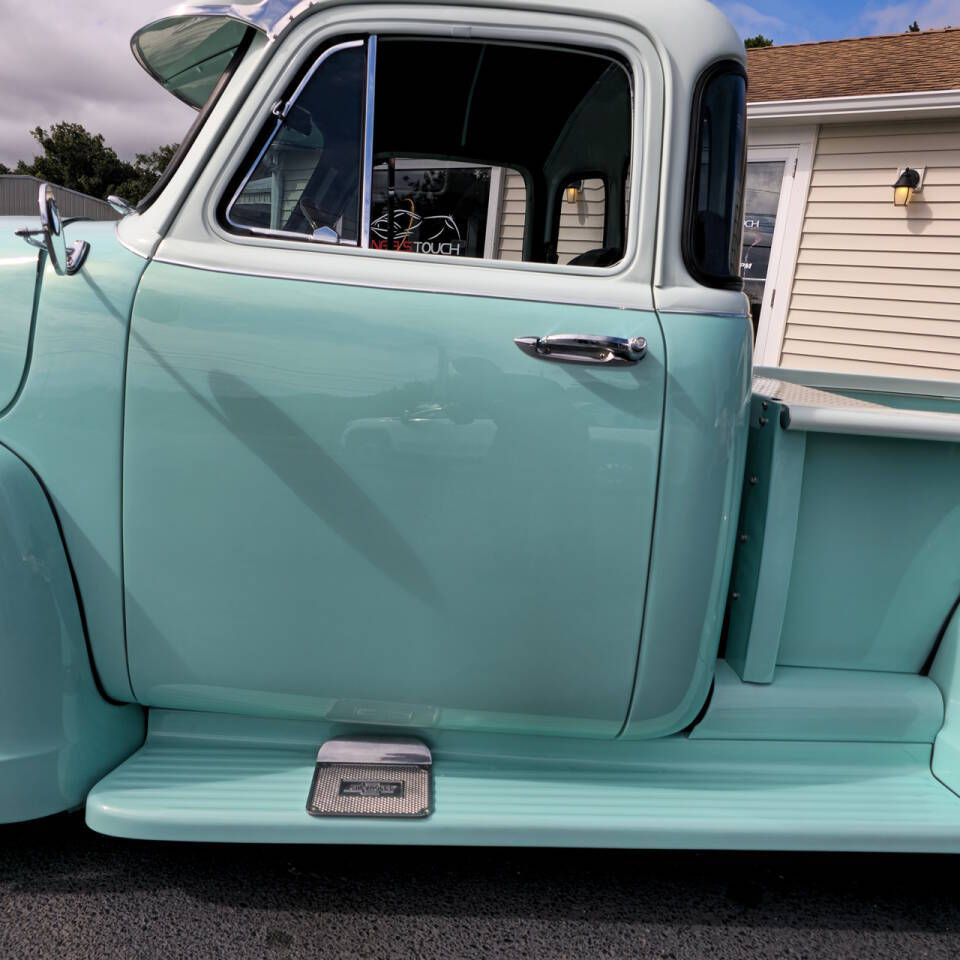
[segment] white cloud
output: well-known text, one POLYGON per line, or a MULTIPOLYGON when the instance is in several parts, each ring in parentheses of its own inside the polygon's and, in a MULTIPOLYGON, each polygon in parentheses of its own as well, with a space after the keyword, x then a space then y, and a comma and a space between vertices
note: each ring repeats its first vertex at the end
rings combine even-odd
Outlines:
POLYGON ((761 33, 775 40, 777 44, 801 42, 813 39, 809 27, 795 24, 774 15, 765 13, 740 0, 732 0, 732 2, 720 3, 721 8, 734 24, 739 33, 745 38, 761 33))
POLYGON ((181 140, 195 113, 163 90, 135 62, 128 43, 133 32, 169 7, 168 0, 91 0, 67 5, 61 0, 31 0, 30 4, 0 0, 5 25, 0 39, 0 161, 10 165, 19 159, 31 160, 39 148, 28 132, 37 126, 47 127, 59 121, 79 122, 93 133, 102 133, 108 143, 126 160, 135 153, 149 151, 162 144, 181 140))
POLYGON ((764 13, 746 3, 740 2, 732 2, 721 6, 723 10, 742 32, 749 33, 755 33, 777 28, 783 28, 787 26, 786 22, 778 17, 764 13))
POLYGON ((865 10, 862 16, 874 33, 897 33, 905 31, 910 23, 916 20, 922 29, 946 26, 960 26, 960 0, 925 0, 919 4, 905 3, 893 3, 882 7, 865 10))

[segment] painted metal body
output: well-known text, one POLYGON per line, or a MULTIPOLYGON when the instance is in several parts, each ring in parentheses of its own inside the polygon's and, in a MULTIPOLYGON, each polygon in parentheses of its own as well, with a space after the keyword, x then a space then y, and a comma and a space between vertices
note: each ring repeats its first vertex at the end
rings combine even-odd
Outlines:
POLYGON ((29 251, 12 236, 3 236, 7 231, 0 230, 2 253, 0 257, 0 275, 5 291, 5 321, 0 331, 0 409, 8 409, 18 394, 25 377, 28 362, 34 316, 34 304, 40 280, 40 258, 37 253, 29 251))
MULTIPOLYGON (((97 244, 98 257, 75 277, 58 277, 42 253, 0 274, 4 289, 3 368, 10 370, 11 399, 0 420, 0 447, 11 486, 0 515, 7 530, 1 542, 12 575, 3 579, 2 608, 5 612, 0 640, 0 673, 4 683, 4 756, 0 764, 0 821, 40 816, 81 803, 92 781, 137 746, 143 737, 143 709, 109 705, 102 692, 108 685, 116 701, 132 702, 125 664, 120 527, 120 439, 127 319, 144 262, 115 243, 113 223, 84 223, 85 236, 97 244), (37 776, 20 776, 20 765, 32 757, 37 776), (28 561, 34 563, 33 578, 28 580, 28 561)), ((29 250, 12 232, 24 222, 10 218, 0 232, 1 254, 16 260, 29 250)))
POLYGON ((0 447, 0 578, 3 584, 0 613, 0 821, 6 822, 36 818, 82 804, 94 783, 143 743, 144 713, 137 705, 111 705, 105 701, 95 683, 74 584, 58 526, 44 490, 29 468, 6 447, 0 447))
POLYGON ((704 287, 687 272, 680 249, 692 97, 698 75, 718 59, 743 60, 742 42, 719 12, 696 0, 668 8, 610 0, 587 13, 571 0, 459 4, 265 3, 189 9, 139 35, 137 57, 181 96, 164 38, 189 33, 208 52, 217 16, 258 31, 191 147, 155 202, 116 225, 76 225, 92 253, 75 277, 61 277, 13 242, 0 241, 0 397, 0 531, 0 564, 23 589, 0 585, 0 611, 14 626, 0 634, 0 676, 21 677, 0 759, 0 820, 39 815, 79 803, 95 777, 119 763, 88 795, 87 818, 93 828, 128 837, 295 842, 474 843, 960 850, 960 801, 951 723, 958 690, 956 617, 936 649, 960 591, 960 423, 956 400, 904 401, 896 384, 822 383, 820 392, 769 379, 751 384, 751 329, 741 292, 704 287), (322 45, 367 33, 451 35, 604 47, 630 68, 636 98, 628 241, 621 264, 597 269, 430 258, 225 230, 217 208, 277 97, 322 45), (378 733, 419 737, 434 753, 435 805, 424 821, 314 820, 303 808, 317 748, 326 737, 378 733), (646 353, 615 367, 548 364, 514 340, 564 335, 646 340, 646 353), (8 774, 23 757, 41 756, 46 785, 36 805, 8 774), (25 556, 48 557, 42 590, 25 556), (67 589, 72 564, 87 629, 67 589))
POLYGON ((151 706, 352 719, 380 723, 613 737, 622 728, 632 690, 654 511, 665 370, 662 339, 655 314, 237 277, 157 263, 147 269, 135 306, 128 371, 124 464, 124 529, 130 670, 137 698, 151 706), (646 337, 648 356, 636 368, 598 371, 532 361, 513 346, 515 331, 569 329, 646 337), (375 415, 400 423, 408 411, 432 402, 448 410, 447 428, 404 450, 355 425, 375 415))

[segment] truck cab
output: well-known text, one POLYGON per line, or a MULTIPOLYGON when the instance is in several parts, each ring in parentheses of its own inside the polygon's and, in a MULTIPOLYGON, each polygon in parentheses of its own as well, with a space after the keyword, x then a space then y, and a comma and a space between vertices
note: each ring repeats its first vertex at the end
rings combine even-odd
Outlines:
POLYGON ((743 164, 744 53, 723 25, 728 57, 705 41, 682 111, 664 110, 664 63, 644 32, 581 13, 460 8, 445 19, 430 8, 393 8, 389 23, 338 6, 266 29, 229 18, 180 16, 148 26, 133 41, 140 59, 160 76, 176 50, 172 92, 193 97, 187 57, 207 64, 209 49, 233 50, 221 80, 233 73, 212 112, 232 106, 236 116, 202 159, 205 127, 162 195, 118 227, 132 247, 154 223, 192 161, 194 184, 152 252, 134 303, 126 382, 123 465, 127 667, 135 696, 154 707, 254 711, 391 725, 394 717, 440 729, 603 738, 673 733, 696 717, 712 679, 707 650, 719 640, 745 449, 750 335, 737 277, 743 164), (678 318, 664 333, 655 285, 659 198, 665 189, 680 202, 663 220, 679 249, 663 309, 678 318), (690 137, 694 99, 699 162, 659 169, 667 135, 690 137), (712 319, 702 320, 694 306, 707 273, 716 292, 712 319), (672 508, 662 519, 669 543, 655 544, 656 511, 672 508), (635 359, 611 353, 630 340, 644 345, 635 359), (687 373, 671 389, 667 354, 687 373), (430 406, 448 415, 416 416, 430 406))

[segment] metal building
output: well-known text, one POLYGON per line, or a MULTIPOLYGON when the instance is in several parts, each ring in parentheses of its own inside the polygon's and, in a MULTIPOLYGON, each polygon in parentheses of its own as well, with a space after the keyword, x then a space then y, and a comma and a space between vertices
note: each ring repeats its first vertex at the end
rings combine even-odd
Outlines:
MULTIPOLYGON (((38 202, 39 186, 43 182, 34 176, 11 174, 13 175, 0 175, 0 216, 23 216, 34 217, 38 215, 38 202)), ((64 218, 80 217, 97 220, 118 220, 119 216, 106 201, 98 199, 74 190, 54 185, 58 208, 64 218)))

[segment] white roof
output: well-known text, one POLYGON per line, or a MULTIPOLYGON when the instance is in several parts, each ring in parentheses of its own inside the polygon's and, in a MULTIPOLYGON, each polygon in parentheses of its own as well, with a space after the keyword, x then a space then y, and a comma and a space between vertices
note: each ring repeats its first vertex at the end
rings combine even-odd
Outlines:
MULTIPOLYGON (((664 57, 687 76, 716 59, 735 59, 747 63, 743 43, 725 14, 705 0, 548 0, 418 0, 421 6, 495 7, 499 9, 586 16, 616 21, 631 26, 648 35, 664 57)), ((248 3, 182 3, 145 26, 135 34, 132 43, 137 58, 150 73, 163 83, 164 72, 153 68, 150 55, 145 55, 138 40, 149 31, 156 31, 161 24, 173 26, 201 18, 213 18, 245 24, 263 33, 270 39, 276 39, 295 21, 314 12, 336 6, 354 6, 364 0, 261 0, 248 3)), ((387 6, 409 0, 379 0, 376 6, 387 6)), ((170 57, 169 46, 163 56, 170 57)), ((169 38, 174 43, 177 31, 169 38)))
MULTIPOLYGON (((490 6, 584 15, 617 20, 661 35, 664 26, 678 37, 696 43, 697 33, 716 42, 729 33, 738 38, 738 47, 741 42, 726 16, 706 0, 672 0, 668 3, 645 0, 592 0, 589 4, 581 0, 451 0, 420 0, 424 5, 467 6, 490 6)), ((157 20, 173 17, 200 16, 226 17, 246 23, 272 37, 278 36, 293 20, 309 11, 334 6, 354 5, 360 0, 260 0, 247 3, 182 3, 167 12, 157 20)), ((409 0, 379 0, 380 4, 409 3, 409 0)))

